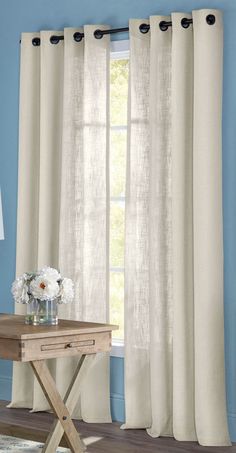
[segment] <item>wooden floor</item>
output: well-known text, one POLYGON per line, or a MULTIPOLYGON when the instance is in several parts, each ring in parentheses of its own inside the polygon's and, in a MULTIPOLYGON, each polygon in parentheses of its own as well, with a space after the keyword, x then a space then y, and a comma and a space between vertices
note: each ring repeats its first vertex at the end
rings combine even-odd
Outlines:
MULTIPOLYGON (((158 438, 154 439, 147 435, 146 430, 120 430, 118 423, 106 424, 87 424, 83 422, 75 422, 78 427, 82 437, 87 445, 87 453, 177 453, 207 452, 212 453, 236 453, 236 444, 232 447, 202 447, 194 442, 179 442, 171 438, 158 438)), ((27 433, 32 440, 44 441, 45 438, 53 419, 53 415, 46 413, 41 413, 33 414, 24 409, 7 409, 5 401, 0 401, 0 433, 18 437, 18 425, 27 433), (9 422, 10 428, 5 427, 9 422)))

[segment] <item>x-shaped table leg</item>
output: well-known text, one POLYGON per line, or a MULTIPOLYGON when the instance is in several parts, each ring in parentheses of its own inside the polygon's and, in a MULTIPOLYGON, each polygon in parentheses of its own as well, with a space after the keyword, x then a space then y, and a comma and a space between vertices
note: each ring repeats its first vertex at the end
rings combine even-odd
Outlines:
POLYGON ((32 361, 31 365, 44 393, 57 418, 53 424, 52 428, 49 434, 44 447, 42 453, 55 453, 60 443, 61 439, 64 433, 69 447, 73 453, 82 453, 86 448, 81 439, 77 431, 71 418, 71 415, 75 407, 78 400, 81 388, 81 384, 86 375, 89 368, 96 355, 95 353, 90 355, 83 355, 80 360, 64 399, 63 401, 57 389, 54 381, 44 360, 32 361))

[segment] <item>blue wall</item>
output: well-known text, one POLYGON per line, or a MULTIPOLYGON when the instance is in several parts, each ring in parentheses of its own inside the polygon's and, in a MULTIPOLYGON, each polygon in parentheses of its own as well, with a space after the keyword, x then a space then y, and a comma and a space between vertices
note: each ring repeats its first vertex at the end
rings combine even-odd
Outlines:
MULTIPOLYGON (((45 29, 62 29, 66 26, 78 26, 90 23, 106 23, 114 27, 126 26, 130 17, 147 17, 152 14, 167 14, 172 11, 186 11, 203 8, 218 8, 224 10, 225 26, 224 83, 223 128, 223 161, 224 193, 224 236, 225 258, 225 309, 226 343, 227 393, 229 421, 232 440, 236 440, 236 277, 236 136, 236 34, 235 30, 236 18, 236 0, 118 0, 79 0, 10 0, 1 0, 0 9, 1 20, 0 35, 0 162, 0 183, 2 190, 6 240, 0 242, 0 311, 13 312, 13 304, 10 292, 10 285, 14 278, 15 262, 16 211, 17 195, 17 151, 18 129, 18 90, 19 68, 19 40, 21 31, 35 31, 45 29)), ((124 415, 123 384, 123 359, 111 358, 111 400, 114 419, 122 420, 124 415)), ((0 361, 0 398, 10 398, 11 370, 11 363, 0 361)), ((115 39, 123 39, 125 35, 121 35, 115 39)))

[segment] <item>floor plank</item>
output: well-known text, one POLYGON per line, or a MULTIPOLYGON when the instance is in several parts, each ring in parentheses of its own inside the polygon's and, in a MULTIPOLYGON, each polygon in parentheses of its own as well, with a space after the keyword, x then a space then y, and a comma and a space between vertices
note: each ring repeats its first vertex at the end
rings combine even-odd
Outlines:
MULTIPOLYGON (((146 430, 120 430, 120 424, 116 423, 108 424, 89 424, 82 422, 75 422, 76 426, 81 434, 82 438, 88 443, 87 453, 194 453, 236 453, 236 444, 230 448, 226 447, 202 447, 194 442, 179 442, 171 438, 158 438, 154 439, 147 435, 146 430)), ((18 432, 18 426, 24 429, 25 433, 30 434, 32 440, 44 441, 54 419, 54 415, 47 413, 31 413, 26 409, 10 409, 6 408, 6 402, 0 400, 0 431, 4 430, 4 426, 6 430, 5 434, 17 436, 18 432), (5 427, 9 422, 10 428, 5 427)), ((62 445, 66 445, 63 440, 62 445)))

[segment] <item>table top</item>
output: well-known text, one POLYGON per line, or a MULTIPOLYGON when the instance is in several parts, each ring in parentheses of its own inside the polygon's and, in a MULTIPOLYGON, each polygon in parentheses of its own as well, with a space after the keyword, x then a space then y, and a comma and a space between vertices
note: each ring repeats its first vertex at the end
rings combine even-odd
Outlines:
POLYGON ((21 340, 42 338, 49 337, 56 337, 64 335, 90 334, 91 333, 112 331, 118 329, 118 326, 107 324, 77 321, 60 319, 58 326, 37 326, 27 325, 24 323, 25 317, 21 315, 5 314, 0 314, 0 338, 17 339, 21 340))

